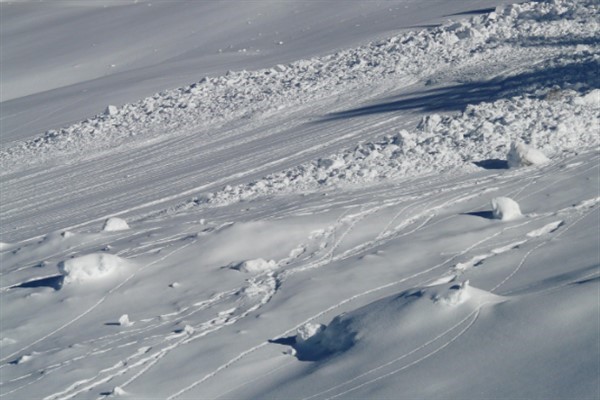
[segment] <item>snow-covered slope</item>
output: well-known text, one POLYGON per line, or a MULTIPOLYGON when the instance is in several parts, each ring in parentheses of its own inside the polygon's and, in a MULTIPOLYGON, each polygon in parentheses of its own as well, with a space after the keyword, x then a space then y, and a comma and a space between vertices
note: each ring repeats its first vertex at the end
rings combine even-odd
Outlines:
MULTIPOLYGON (((371 27, 348 41, 380 37, 327 55, 322 52, 350 41, 308 46, 315 37, 295 33, 307 52, 289 60, 259 59, 264 68, 224 73, 122 105, 111 100, 105 112, 61 128, 45 125, 45 134, 2 145, 1 161, 0 244, 1 269, 0 396, 7 399, 134 398, 189 399, 443 399, 522 398, 592 399, 600 397, 600 248, 600 94, 598 30, 600 9, 595 1, 555 0, 508 6, 437 27, 380 36, 388 3, 358 2, 336 15, 333 1, 297 6, 310 15, 320 9, 324 19, 358 12, 371 27)), ((277 3, 260 3, 279 27, 291 20, 288 33, 305 22, 288 18, 289 8, 277 3)), ((425 20, 438 18, 442 11, 405 2, 425 20)), ((30 11, 64 11, 62 2, 30 11)), ((69 12, 98 13, 83 2, 69 12)), ((113 1, 106 12, 129 8, 113 1)), ((148 6, 171 10, 164 2, 148 6)), ((351 28, 341 25, 337 37, 351 28)))
POLYGON ((328 53, 365 42, 407 28, 435 24, 451 15, 497 6, 499 0, 430 0, 426 2, 407 0, 372 2, 307 1, 301 2, 268 0, 256 1, 182 1, 160 0, 60 0, 40 1, 0 1, 0 43, 2 47, 1 104, 3 110, 2 143, 33 137, 50 128, 59 128, 103 111, 106 105, 132 102, 162 90, 185 85, 207 76, 219 76, 230 70, 257 69, 328 53))

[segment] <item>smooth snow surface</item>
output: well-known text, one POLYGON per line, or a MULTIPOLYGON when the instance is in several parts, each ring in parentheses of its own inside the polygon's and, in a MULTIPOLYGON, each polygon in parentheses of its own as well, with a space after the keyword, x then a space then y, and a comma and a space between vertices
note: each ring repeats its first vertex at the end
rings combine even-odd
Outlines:
POLYGON ((2 90, 0 165, 0 399, 125 399, 600 399, 600 133, 600 6, 594 0, 556 0, 508 5, 499 1, 309 1, 53 1, 1 2, 2 90))

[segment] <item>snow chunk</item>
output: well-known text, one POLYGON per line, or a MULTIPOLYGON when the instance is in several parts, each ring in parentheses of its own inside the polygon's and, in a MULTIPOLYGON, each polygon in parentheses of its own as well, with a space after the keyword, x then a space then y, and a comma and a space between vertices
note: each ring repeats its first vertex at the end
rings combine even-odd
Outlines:
POLYGON ((294 346, 295 354, 299 360, 314 361, 335 353, 346 351, 353 346, 356 340, 356 332, 350 326, 351 320, 345 319, 343 314, 334 318, 328 326, 311 323, 306 324, 298 329, 294 346))
POLYGON ((112 116, 118 114, 118 110, 116 106, 112 105, 108 105, 104 113, 105 115, 112 116))
POLYGON ((126 221, 120 218, 114 217, 112 217, 107 219, 104 223, 102 230, 107 232, 110 231, 119 231, 126 230, 130 228, 126 221))
POLYGON ((274 269, 277 267, 277 263, 273 260, 265 260, 261 258, 257 258, 259 259, 248 260, 238 263, 230 265, 230 269, 235 269, 243 272, 250 273, 259 273, 269 271, 274 269))
POLYGON ((133 325, 133 322, 130 321, 128 315, 129 314, 124 314, 119 318, 118 322, 120 326, 128 327, 133 325))
POLYGON ((518 203, 511 199, 507 197, 499 197, 492 199, 492 210, 494 218, 505 221, 509 221, 517 219, 522 216, 520 208, 518 203))
POLYGON ((534 165, 541 165, 550 161, 543 153, 526 145, 521 142, 513 142, 507 155, 507 160, 509 168, 515 168, 534 165))
POLYGON ((58 266, 60 272, 65 276, 64 283, 80 282, 99 279, 112 274, 117 269, 126 264, 126 260, 114 255, 105 253, 92 253, 61 262, 58 266))

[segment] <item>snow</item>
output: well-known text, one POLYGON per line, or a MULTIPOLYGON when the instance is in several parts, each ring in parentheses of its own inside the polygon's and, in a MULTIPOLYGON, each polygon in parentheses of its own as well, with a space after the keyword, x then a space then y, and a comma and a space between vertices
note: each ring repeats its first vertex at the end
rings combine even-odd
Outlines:
POLYGON ((505 197, 498 197, 493 199, 492 200, 492 212, 495 219, 506 221, 510 221, 521 218, 522 216, 519 204, 511 198, 505 197))
POLYGON ((261 258, 257 258, 259 259, 248 260, 238 263, 234 263, 229 267, 243 272, 250 273, 260 273, 268 271, 277 268, 277 263, 273 260, 265 260, 261 258))
POLYGON ((7 399, 195 398, 228 399, 361 399, 598 398, 600 369, 598 344, 600 185, 598 172, 600 143, 598 3, 585 0, 557 0, 504 5, 497 1, 279 2, 59 1, 2 3, 2 144, 0 148, 0 301, 3 309, 0 342, 0 392, 7 399))
POLYGON ((514 168, 538 165, 546 164, 550 161, 543 153, 533 148, 532 148, 521 142, 513 142, 507 155, 507 160, 509 168, 514 168))
POLYGON ((126 221, 120 218, 116 217, 112 217, 107 219, 104 223, 102 230, 108 232, 116 231, 120 231, 130 229, 129 226, 126 221))
POLYGON ((73 258, 62 262, 58 266, 59 270, 65 278, 64 283, 82 283, 86 281, 94 281, 111 275, 117 270, 126 266, 127 262, 120 257, 111 254, 99 253, 93 253, 73 258))

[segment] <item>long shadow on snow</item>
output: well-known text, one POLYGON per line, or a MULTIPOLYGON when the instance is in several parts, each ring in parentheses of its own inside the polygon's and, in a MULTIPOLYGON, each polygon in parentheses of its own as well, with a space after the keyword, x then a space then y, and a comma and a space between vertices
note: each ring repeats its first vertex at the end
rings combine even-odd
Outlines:
POLYGON ((391 97, 386 101, 376 104, 330 114, 316 122, 323 122, 405 110, 411 110, 427 112, 446 112, 463 111, 467 105, 493 101, 533 92, 540 88, 564 87, 568 85, 582 82, 593 88, 600 87, 599 62, 588 57, 579 57, 584 59, 578 62, 532 71, 509 77, 499 77, 485 81, 473 82, 426 90, 406 95, 391 97))

